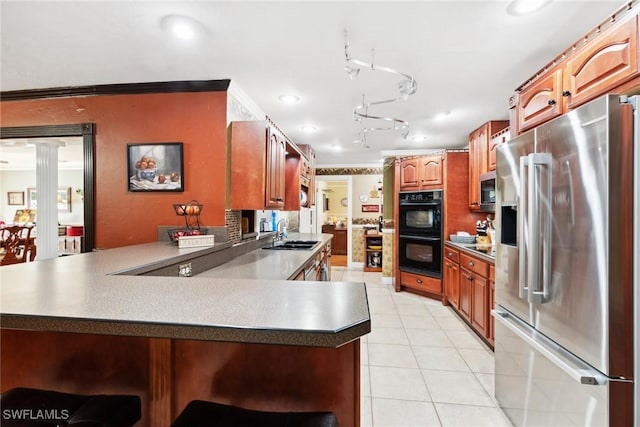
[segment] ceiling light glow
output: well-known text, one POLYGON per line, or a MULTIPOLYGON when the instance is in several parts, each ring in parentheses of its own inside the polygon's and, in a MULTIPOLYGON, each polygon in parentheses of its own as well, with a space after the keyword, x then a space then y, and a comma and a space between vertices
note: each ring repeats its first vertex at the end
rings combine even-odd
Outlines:
POLYGON ((433 119, 437 121, 443 120, 451 115, 451 112, 447 111, 448 112, 441 112, 436 114, 433 119))
POLYGON ((161 27, 170 34, 176 38, 183 40, 191 40, 196 38, 203 30, 202 25, 197 21, 189 17, 177 15, 168 15, 161 19, 161 27))
POLYGON ((512 15, 523 15, 531 13, 541 9, 552 1, 550 0, 514 0, 507 6, 507 12, 512 15))
POLYGON ((315 126, 311 125, 305 125, 301 127, 301 130, 305 132, 310 133, 314 132, 318 129, 315 126))
POLYGON ((301 98, 297 96, 292 94, 283 94, 278 97, 279 101, 285 104, 294 104, 299 102, 301 98))
POLYGON ((418 135, 411 135, 409 138, 409 140, 417 142, 421 142, 425 140, 426 140, 426 135, 420 134, 416 134, 418 135))

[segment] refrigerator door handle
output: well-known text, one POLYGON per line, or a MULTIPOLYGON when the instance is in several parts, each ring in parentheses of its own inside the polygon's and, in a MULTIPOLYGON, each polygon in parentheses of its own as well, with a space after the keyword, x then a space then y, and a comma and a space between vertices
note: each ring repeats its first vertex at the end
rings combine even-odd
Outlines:
POLYGON ((552 215, 551 173, 552 157, 550 153, 533 153, 528 155, 528 162, 529 166, 528 173, 527 230, 529 245, 527 253, 527 282, 529 287, 528 298, 529 303, 544 303, 549 301, 550 280, 552 215))
POLYGON ((587 385, 608 385, 609 378, 576 357, 522 321, 518 319, 511 313, 498 307, 490 312, 495 319, 512 332, 566 373, 573 379, 579 383, 587 385))
POLYGON ((517 199, 517 234, 518 260, 519 273, 518 277, 519 297, 524 300, 528 300, 527 265, 527 246, 529 242, 526 231, 527 227, 527 220, 528 182, 527 177, 529 176, 525 172, 529 164, 529 160, 527 156, 522 156, 520 159, 520 181, 519 196, 517 199))

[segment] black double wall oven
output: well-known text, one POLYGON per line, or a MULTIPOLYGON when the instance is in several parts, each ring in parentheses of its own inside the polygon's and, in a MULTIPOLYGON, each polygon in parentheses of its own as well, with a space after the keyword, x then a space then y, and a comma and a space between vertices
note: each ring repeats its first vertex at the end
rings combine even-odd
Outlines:
POLYGON ((434 191, 404 192, 399 193, 399 262, 400 270, 436 278, 442 278, 442 190, 432 190, 434 191))

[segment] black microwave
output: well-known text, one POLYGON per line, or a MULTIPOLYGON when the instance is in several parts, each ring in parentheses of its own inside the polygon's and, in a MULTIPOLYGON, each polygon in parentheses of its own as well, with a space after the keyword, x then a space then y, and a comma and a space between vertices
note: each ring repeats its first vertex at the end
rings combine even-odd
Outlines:
POLYGON ((487 173, 480 175, 480 207, 481 211, 490 212, 495 212, 496 190, 496 175, 495 170, 487 173))

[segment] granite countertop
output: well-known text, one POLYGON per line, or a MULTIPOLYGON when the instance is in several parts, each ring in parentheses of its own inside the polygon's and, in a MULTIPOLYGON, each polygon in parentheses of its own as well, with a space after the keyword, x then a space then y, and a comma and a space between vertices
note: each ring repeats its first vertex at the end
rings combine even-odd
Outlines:
POLYGON ((448 245, 468 253, 479 258, 491 263, 495 263, 495 246, 490 244, 483 244, 473 243, 469 244, 463 243, 456 243, 448 240, 445 242, 447 246, 448 245))
POLYGON ((308 260, 319 252, 331 239, 331 234, 314 235, 316 234, 292 233, 287 240, 317 240, 321 242, 309 250, 279 250, 259 249, 237 257, 228 262, 197 275, 196 277, 273 280, 290 279, 300 272, 308 260))
MULTIPOLYGON (((157 242, 9 266, 0 267, 1 296, 0 317, 2 328, 152 337, 328 347, 338 347, 370 332, 371 328, 365 283, 345 282, 310 282, 288 281, 289 273, 302 258, 304 264, 321 245, 310 251, 279 251, 258 249, 198 276, 185 278, 132 275, 224 249, 231 245, 223 244, 212 247, 181 249, 169 242, 157 242), (269 265, 271 270, 262 272, 269 265), (282 270, 278 278, 276 270, 282 270)), ((326 240, 318 235, 316 240, 326 240)))

